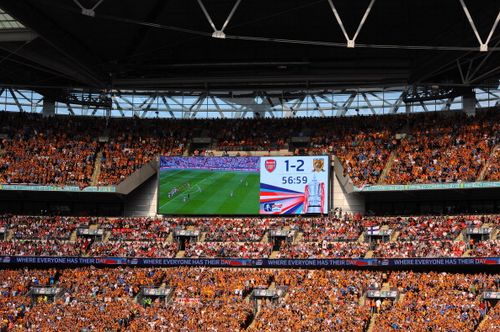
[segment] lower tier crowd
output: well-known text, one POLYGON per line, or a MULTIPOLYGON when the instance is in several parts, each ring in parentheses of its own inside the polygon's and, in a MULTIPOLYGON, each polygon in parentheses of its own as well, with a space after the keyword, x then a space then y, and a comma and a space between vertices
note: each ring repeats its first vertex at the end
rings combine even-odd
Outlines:
POLYGON ((423 216, 415 217, 366 217, 345 214, 328 217, 265 218, 261 217, 233 218, 174 218, 170 217, 142 218, 114 218, 23 216, 0 216, 0 256, 95 256, 163 258, 180 257, 199 258, 222 257, 251 258, 293 258, 300 259, 313 258, 428 257, 500 257, 500 215, 423 216))
POLYGON ((465 273, 349 270, 302 270, 179 268, 101 268, 86 267, 70 269, 0 269, 0 331, 262 331, 266 332, 317 331, 366 331, 371 324, 374 331, 497 331, 500 326, 500 304, 484 299, 483 292, 498 292, 500 288, 500 274, 482 273, 469 274, 465 273), (281 295, 266 299, 255 299, 253 291, 258 289, 282 290, 281 295), (367 297, 367 291, 388 289, 396 292, 396 297, 389 299, 367 297), (168 290, 166 298, 144 295, 144 287, 168 290), (54 296, 33 294, 33 289, 41 287, 54 290, 54 296))

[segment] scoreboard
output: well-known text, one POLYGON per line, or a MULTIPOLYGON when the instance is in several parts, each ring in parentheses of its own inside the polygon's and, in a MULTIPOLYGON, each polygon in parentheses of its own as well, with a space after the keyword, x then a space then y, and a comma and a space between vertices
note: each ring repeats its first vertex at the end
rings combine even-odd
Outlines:
POLYGON ((172 215, 267 215, 328 214, 329 190, 329 156, 251 157, 161 157, 160 159, 160 169, 158 179, 158 213, 172 215))
POLYGON ((304 156, 302 157, 261 157, 260 178, 260 214, 300 214, 321 213, 325 214, 328 212, 329 190, 329 160, 327 156, 304 156))

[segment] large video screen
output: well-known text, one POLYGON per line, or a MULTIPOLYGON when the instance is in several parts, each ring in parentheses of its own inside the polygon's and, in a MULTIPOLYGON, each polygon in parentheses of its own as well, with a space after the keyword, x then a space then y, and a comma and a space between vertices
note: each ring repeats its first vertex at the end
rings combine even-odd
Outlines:
POLYGON ((275 157, 175 157, 161 156, 160 161, 158 200, 158 213, 170 215, 226 215, 309 214, 327 213, 329 197, 329 160, 327 156, 275 157))

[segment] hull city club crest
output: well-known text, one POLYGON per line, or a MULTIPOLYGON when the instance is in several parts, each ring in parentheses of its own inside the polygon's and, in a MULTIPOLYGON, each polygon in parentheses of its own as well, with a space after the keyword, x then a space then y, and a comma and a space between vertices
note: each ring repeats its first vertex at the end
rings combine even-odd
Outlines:
POLYGON ((324 159, 313 159, 313 172, 324 172, 324 159))
POLYGON ((265 167, 268 172, 273 172, 276 168, 276 160, 272 159, 269 159, 265 161, 265 167))

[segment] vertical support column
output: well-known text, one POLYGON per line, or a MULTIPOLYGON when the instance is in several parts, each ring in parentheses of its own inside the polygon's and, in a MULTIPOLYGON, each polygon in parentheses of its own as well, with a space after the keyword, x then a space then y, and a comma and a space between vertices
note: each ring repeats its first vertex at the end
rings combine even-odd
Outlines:
POLYGON ((476 96, 475 91, 471 89, 470 91, 463 95, 462 102, 463 111, 468 115, 466 116, 474 116, 476 113, 476 96))
POLYGON ((43 101, 42 114, 44 117, 48 117, 55 116, 55 101, 49 98, 45 97, 44 97, 43 101))
POLYGON ((405 112, 407 115, 411 114, 412 108, 412 103, 410 102, 406 102, 404 103, 405 105, 405 112))

